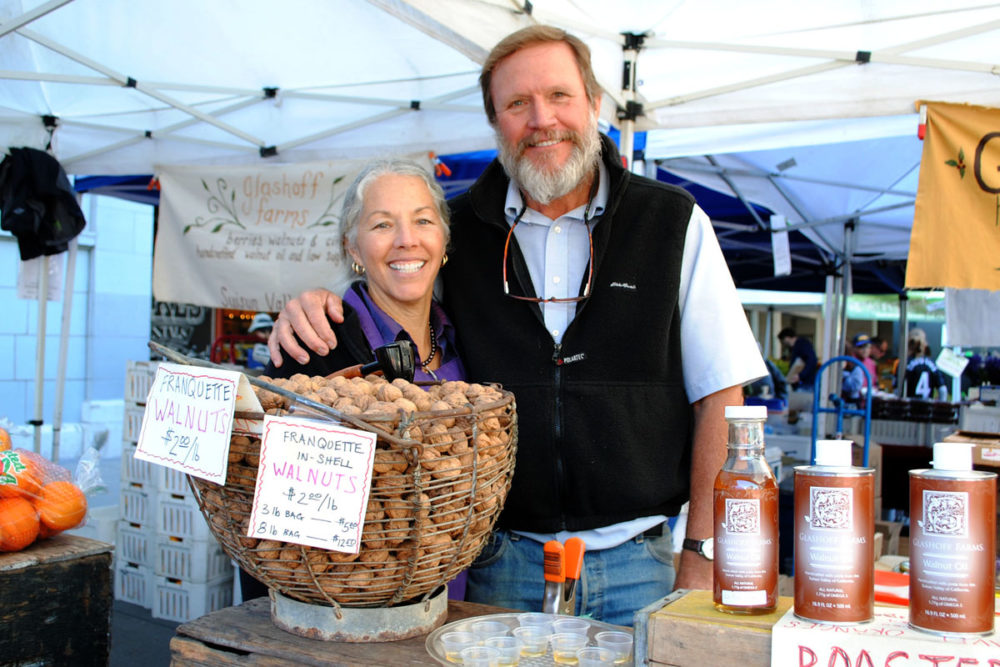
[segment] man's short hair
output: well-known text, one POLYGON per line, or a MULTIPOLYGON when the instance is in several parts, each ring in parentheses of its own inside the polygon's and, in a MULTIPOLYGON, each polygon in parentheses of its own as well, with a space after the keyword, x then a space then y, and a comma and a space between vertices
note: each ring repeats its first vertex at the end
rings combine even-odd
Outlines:
POLYGON ((586 93, 591 104, 600 96, 601 89, 592 70, 589 47, 580 39, 559 28, 543 25, 535 25, 515 32, 502 39, 491 51, 484 62, 479 80, 482 91, 485 111, 491 126, 496 124, 496 111, 492 100, 490 88, 493 71, 500 61, 522 49, 537 45, 562 42, 567 44, 572 50, 584 83, 586 93))
POLYGON ((778 332, 777 338, 780 340, 787 338, 796 338, 797 335, 794 329, 787 327, 778 332))

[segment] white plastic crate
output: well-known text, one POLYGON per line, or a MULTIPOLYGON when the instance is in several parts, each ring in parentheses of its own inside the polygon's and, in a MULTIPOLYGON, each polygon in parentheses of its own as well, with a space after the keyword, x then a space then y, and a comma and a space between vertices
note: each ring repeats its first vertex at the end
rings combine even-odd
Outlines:
POLYGON ((133 442, 123 442, 121 461, 121 482, 129 487, 154 489, 154 474, 156 466, 150 462, 134 458, 137 447, 133 442))
POLYGON ((895 420, 873 419, 871 423, 871 439, 877 442, 882 443, 901 445, 924 445, 926 436, 926 423, 902 420, 895 420))
POLYGON ((174 496, 179 496, 184 499, 193 498, 193 493, 187 481, 187 474, 174 468, 170 468, 165 466, 154 465, 155 486, 161 496, 169 495, 174 496))
POLYGON ((130 443, 137 443, 140 435, 145 409, 144 405, 130 403, 126 403, 124 410, 123 433, 123 440, 130 443))
POLYGON ((157 500, 156 492, 149 488, 130 485, 122 488, 120 494, 121 518, 130 523, 144 525, 155 525, 154 511, 157 500))
POLYGON ((231 561, 214 539, 206 540, 197 540, 158 535, 156 539, 155 550, 154 575, 194 582, 203 582, 214 581, 227 574, 232 574, 231 561))
POLYGON ((148 395, 152 385, 159 362, 149 361, 135 361, 131 360, 127 362, 126 383, 124 401, 134 403, 145 404, 148 395))
POLYGON ((151 614, 153 618, 164 619, 176 622, 186 622, 212 612, 232 605, 233 593, 233 575, 231 571, 227 576, 208 583, 194 583, 174 578, 154 577, 154 596, 151 614))
POLYGON ((120 521, 117 528, 116 547, 116 557, 119 561, 149 567, 154 566, 154 544, 152 532, 150 527, 124 521, 120 521))
POLYGON ((126 563, 116 563, 114 570, 115 599, 136 604, 148 609, 152 607, 153 601, 153 576, 151 568, 144 566, 126 563))
POLYGON ((160 495, 157 500, 156 513, 157 517, 156 528, 158 534, 185 539, 202 540, 214 539, 206 521, 193 497, 183 498, 160 495))

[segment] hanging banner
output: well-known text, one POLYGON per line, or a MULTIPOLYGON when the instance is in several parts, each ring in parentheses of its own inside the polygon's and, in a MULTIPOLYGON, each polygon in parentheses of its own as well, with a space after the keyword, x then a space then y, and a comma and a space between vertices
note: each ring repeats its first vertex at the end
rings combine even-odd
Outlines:
POLYGON ((927 120, 906 276, 906 288, 946 287, 1000 290, 1000 109, 960 104, 926 103, 927 120))
MULTIPOLYGON (((368 160, 314 163, 285 164, 261 167, 164 167, 159 176, 161 199, 154 256, 153 289, 155 300, 221 308, 274 312, 280 310, 285 302, 305 289, 319 287, 338 288, 348 273, 342 254, 339 224, 343 195, 368 160)), ((417 161, 429 170, 430 164, 425 156, 417 161)))

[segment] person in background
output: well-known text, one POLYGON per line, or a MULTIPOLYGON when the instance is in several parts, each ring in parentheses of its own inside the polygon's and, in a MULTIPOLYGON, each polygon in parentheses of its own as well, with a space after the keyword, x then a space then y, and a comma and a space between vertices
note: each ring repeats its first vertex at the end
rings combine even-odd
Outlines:
MULTIPOLYGON (((870 342, 868 355, 863 360, 864 366, 868 371, 872 384, 877 386, 877 357, 881 358, 882 352, 880 345, 883 341, 876 336, 869 338, 870 342)), ((868 379, 866 378, 864 386, 868 386, 868 379)))
MULTIPOLYGON (((765 365, 769 374, 747 385, 746 392, 747 396, 752 396, 764 398, 776 398, 783 401, 787 400, 788 394, 788 385, 785 376, 775 363, 768 357, 763 357, 765 365)), ((758 350, 763 347, 758 343, 758 350)))
MULTIPOLYGON (((340 226, 343 253, 356 277, 343 296, 343 322, 330 322, 340 344, 323 355, 314 355, 304 364, 284 355, 278 364, 270 362, 263 372, 267 378, 290 377, 297 373, 323 377, 344 368, 375 361, 373 349, 403 339, 415 345, 415 381, 464 380, 467 374, 458 353, 455 330, 441 306, 433 298, 433 287, 440 268, 447 262, 446 248, 449 240, 449 213, 442 189, 423 167, 407 159, 379 160, 365 167, 345 192, 340 226)), ((247 599, 266 594, 266 588, 241 571, 241 582, 247 599)), ((449 584, 449 598, 464 598, 465 573, 449 584)))
MULTIPOLYGON (((469 572, 467 600, 517 609, 538 610, 543 595, 543 542, 578 535, 588 546, 576 613, 630 626, 635 612, 677 588, 712 588, 713 481, 725 458, 725 406, 742 404, 742 385, 767 373, 709 220, 687 192, 626 171, 612 141, 597 131, 601 92, 590 65, 589 47, 556 27, 532 26, 504 38, 486 58, 480 80, 487 117, 496 131, 500 155, 469 190, 452 203, 453 258, 442 273, 445 303, 461 334, 462 354, 472 379, 498 382, 518 396, 519 438, 516 471, 497 529, 469 572), (667 522, 689 500, 685 544, 675 578, 672 542, 667 522)), ((340 318, 340 304, 327 292, 314 289, 285 304, 270 342, 273 358, 279 345, 301 361, 309 357, 300 342, 320 354, 336 344, 327 320, 340 318)))
POLYGON ((898 360, 889 354, 889 341, 877 336, 872 338, 872 357, 876 363, 876 384, 879 389, 886 392, 890 392, 894 389, 896 382, 895 376, 898 365, 898 360))
POLYGON ((857 363, 845 362, 842 373, 841 397, 845 400, 859 406, 863 401, 865 388, 869 385, 864 371, 865 361, 869 356, 871 348, 871 339, 867 334, 859 333, 851 341, 851 356, 857 359, 857 363))
POLYGON ((272 317, 268 313, 260 312, 254 316, 247 333, 255 336, 259 341, 252 346, 248 352, 246 366, 250 369, 262 369, 270 362, 270 355, 267 345, 267 341, 270 335, 274 325, 272 317))
POLYGON ((908 359, 904 379, 905 390, 904 395, 909 398, 916 398, 928 400, 935 396, 938 400, 948 401, 947 383, 934 362, 930 357, 930 350, 924 330, 919 328, 912 328, 908 334, 907 349, 908 359))
POLYGON ((787 382, 796 390, 813 391, 814 381, 818 366, 818 362, 815 350, 811 342, 805 338, 799 337, 793 328, 783 328, 778 335, 778 339, 781 345, 789 351, 789 370, 786 376, 787 382))

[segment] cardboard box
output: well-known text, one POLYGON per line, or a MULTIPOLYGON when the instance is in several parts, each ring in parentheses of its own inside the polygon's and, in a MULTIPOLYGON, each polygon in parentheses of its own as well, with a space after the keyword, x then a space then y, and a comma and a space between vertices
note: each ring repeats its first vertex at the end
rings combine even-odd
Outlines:
POLYGON ((943 442, 971 443, 975 445, 973 451, 973 462, 977 465, 993 467, 1000 467, 1000 437, 993 437, 981 435, 970 434, 966 432, 960 431, 944 437, 943 442))

